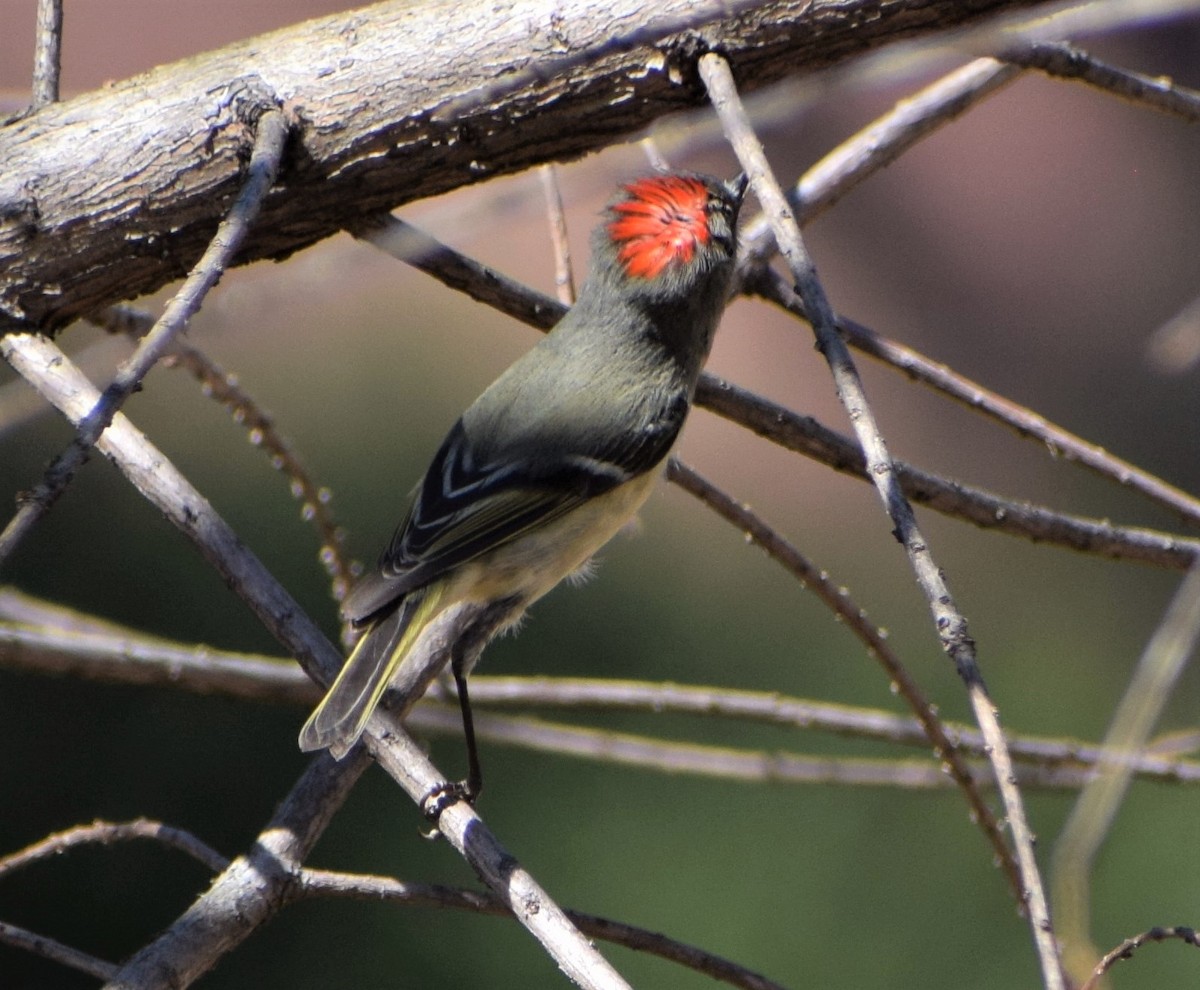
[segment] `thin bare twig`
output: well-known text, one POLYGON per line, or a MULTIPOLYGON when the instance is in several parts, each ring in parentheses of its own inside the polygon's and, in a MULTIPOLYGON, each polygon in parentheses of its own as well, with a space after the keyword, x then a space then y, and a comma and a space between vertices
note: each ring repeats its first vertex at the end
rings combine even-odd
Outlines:
MULTIPOLYGON (((0 384, 0 439, 14 435, 51 412, 43 400, 23 381, 18 378, 10 378, 0 384)), ((110 339, 98 339, 75 347, 72 356, 80 368, 93 380, 106 373, 129 352, 121 342, 110 339)))
MULTIPOLYGON (((4 860, 4 874, 79 844, 147 837, 184 851, 220 873, 203 895, 169 928, 118 968, 41 937, 11 941, 39 954, 104 979, 112 990, 146 990, 167 985, 182 989, 211 969, 218 959, 250 935, 276 912, 295 882, 295 872, 369 762, 361 750, 339 764, 325 753, 313 760, 247 853, 230 862, 189 833, 144 819, 122 824, 98 822, 51 836, 4 860)), ((7 938, 6 926, 0 925, 0 937, 7 938)))
POLYGON ((225 869, 230 860, 188 832, 145 817, 129 821, 117 823, 98 820, 86 825, 79 825, 48 836, 16 852, 0 858, 0 880, 31 864, 60 855, 70 849, 85 845, 106 845, 136 839, 151 840, 185 853, 215 872, 225 869))
POLYGON ((387 213, 365 216, 349 233, 387 254, 435 278, 444 285, 539 330, 548 331, 564 316, 568 308, 560 302, 459 252, 403 220, 387 213))
MULTIPOLYGON (((929 136, 1014 80, 1021 70, 991 58, 979 58, 942 77, 911 96, 898 102, 895 107, 837 146, 806 171, 787 194, 797 219, 803 226, 811 222, 851 191, 925 137, 929 136)), ((768 217, 761 215, 745 225, 739 244, 739 271, 743 278, 763 267, 777 247, 768 217)))
MULTIPOLYGON (((1088 442, 1030 410, 928 358, 911 348, 887 338, 852 320, 843 317, 838 319, 838 327, 850 345, 967 406, 971 409, 1012 428, 1021 436, 1035 441, 1052 455, 1077 462, 1098 474, 1133 490, 1175 512, 1193 524, 1200 524, 1200 499, 1168 483, 1140 467, 1088 442)), ((765 266, 747 276, 746 289, 806 320, 802 303, 781 274, 765 266)))
MULTIPOLYGON (((882 758, 878 759, 804 754, 788 750, 749 749, 669 740, 638 734, 575 726, 527 716, 510 717, 476 711, 476 734, 492 743, 601 763, 749 783, 940 790, 961 789, 961 784, 949 775, 945 766, 927 759, 882 758)), ((1053 790, 1078 790, 1095 777, 1095 769, 1076 765, 1021 764, 1015 768, 1014 779, 1023 787, 1053 790)), ((414 730, 452 736, 462 731, 457 707, 450 705, 426 705, 415 708, 407 724, 414 730)), ((960 772, 967 773, 976 792, 995 788, 995 781, 985 761, 977 765, 960 763, 960 772)))
POLYGON ((119 970, 118 966, 51 939, 6 922, 0 921, 0 941, 101 980, 110 980, 119 970))
POLYGON ((653 170, 660 173, 665 173, 670 170, 670 166, 658 143, 652 135, 647 135, 640 140, 639 144, 647 158, 650 165, 653 170))
MULTIPOLYGON (((907 497, 945 515, 969 521, 981 527, 1074 550, 1183 570, 1200 557, 1200 540, 1143 528, 1115 526, 1108 522, 1055 511, 1039 505, 1002 498, 986 491, 932 474, 901 461, 893 461, 899 485, 907 497)), ((697 390, 697 403, 775 443, 850 475, 869 481, 866 459, 858 443, 821 425, 813 418, 801 415, 727 381, 713 377, 702 377, 697 390)))
POLYGON ((560 303, 568 307, 574 303, 576 294, 566 220, 556 167, 551 163, 538 168, 547 208, 552 248, 553 246, 556 294, 560 303))
POLYGON ((38 0, 32 98, 31 111, 59 101, 60 95, 61 53, 63 25, 63 0, 38 0))
POLYGON ((1125 941, 1105 955, 1089 977, 1078 990, 1096 990, 1102 977, 1119 961, 1131 958, 1135 951, 1150 942, 1160 942, 1170 939, 1177 939, 1200 949, 1200 940, 1192 927, 1177 926, 1175 927, 1156 927, 1125 941))
POLYGON ((995 817, 976 787, 973 777, 936 712, 885 637, 843 589, 839 589, 826 573, 817 567, 745 505, 739 503, 676 458, 672 458, 667 468, 667 477, 743 532, 823 602, 863 644, 869 656, 877 661, 917 719, 945 768, 961 789, 971 810, 971 818, 979 825, 995 856, 1004 869, 1015 896, 1020 900, 1022 887, 1020 872, 995 817))
MULTIPOLYGON (((1090 883, 1094 862, 1129 787, 1132 776, 1127 759, 1101 761, 1099 774, 1081 792, 1054 847, 1052 880, 1066 964, 1079 978, 1088 970, 1097 951, 1090 938, 1090 883)), ((1200 565, 1187 573, 1159 626, 1147 644, 1128 687, 1116 709, 1103 743, 1106 753, 1136 755, 1144 751, 1154 727, 1200 637, 1200 565)))
MULTIPOLYGON (((927 747, 928 737, 917 720, 882 710, 819 702, 766 692, 583 678, 496 677, 480 674, 472 679, 472 701, 482 706, 525 707, 542 704, 559 710, 579 708, 608 711, 670 712, 738 719, 802 729, 809 729, 903 745, 927 747)), ((1196 742, 1191 737, 1178 741, 1173 734, 1163 737, 1140 754, 1117 754, 1081 740, 1022 735, 1009 738, 1014 757, 1025 763, 1053 768, 1080 769, 1088 779, 1102 759, 1127 762, 1141 778, 1172 783, 1200 783, 1200 762, 1180 758, 1179 753, 1196 742)), ((962 723, 945 722, 945 730, 957 749, 984 757, 987 745, 979 731, 962 723)))
POLYGON ((233 258, 258 215, 266 195, 274 183, 288 133, 288 124, 282 112, 270 107, 258 119, 253 152, 243 188, 200 259, 151 332, 145 336, 132 356, 118 369, 115 377, 95 406, 79 424, 76 437, 47 470, 42 482, 23 499, 20 507, 0 536, 0 563, 6 560, 22 539, 65 490, 120 407, 169 348, 233 258))
POLYGON ((822 352, 830 366, 839 395, 867 457, 869 472, 931 609, 940 640, 965 683, 975 716, 991 748, 989 754, 1012 830, 1023 883, 1029 920, 1047 990, 1063 990, 1065 982, 1058 958, 1049 913, 1021 795, 1013 780, 1012 762, 998 719, 978 668, 973 639, 920 530, 911 507, 898 484, 893 463, 871 411, 853 361, 838 332, 836 320, 797 225, 744 110, 727 61, 712 52, 700 57, 699 70, 726 134, 747 173, 760 202, 770 217, 777 241, 791 273, 822 352))
MULTIPOLYGON (((386 877, 352 874, 304 868, 299 874, 300 890, 298 898, 340 897, 458 909, 498 916, 507 916, 512 914, 507 906, 490 894, 439 885, 413 883, 386 877)), ((585 935, 660 957, 744 990, 784 990, 781 986, 752 971, 701 949, 632 925, 571 910, 567 914, 585 935)))
MULTIPOLYGON (((858 185, 921 140, 1008 84, 1020 73, 1017 66, 982 57, 950 73, 912 96, 841 144, 804 173, 787 195, 798 222, 805 226, 858 185)), ((1013 428, 1020 435, 1036 440, 1054 455, 1060 454, 1139 492, 1194 521, 1200 521, 1200 501, 1193 496, 964 377, 950 369, 843 316, 838 323, 850 344, 912 377, 1013 428)), ((767 217, 760 217, 748 224, 741 238, 739 269, 744 291, 756 293, 792 311, 803 308, 779 274, 765 265, 776 246, 767 217)), ((1048 51, 1067 46, 1035 45, 1021 52, 1048 51)), ((1080 52, 1082 64, 1092 64, 1080 52)))
MULTIPOLYGON (((118 413, 96 444, 144 495, 193 541, 213 567, 248 604, 263 623, 314 678, 328 683, 343 659, 306 614, 170 461, 118 413)), ((442 812, 438 829, 493 889, 513 906, 514 914, 572 979, 585 988, 624 988, 629 986, 570 923, 561 909, 502 845, 467 803, 460 801, 442 812)), ((29 334, 13 334, 0 338, 0 354, 74 423, 86 415, 99 397, 95 389, 50 340, 29 334)), ((364 741, 377 762, 419 803, 446 779, 401 728, 397 705, 390 705, 372 717, 364 741)), ((450 649, 471 618, 469 607, 451 608, 429 626, 400 707, 412 705, 449 659, 450 649)))
POLYGON ((26 627, 40 627, 58 634, 81 633, 112 637, 137 637, 146 643, 163 643, 168 641, 133 629, 110 620, 32 595, 10 585, 0 585, 0 619, 8 623, 26 627))
MULTIPOLYGON (((979 58, 944 76, 912 95, 831 151, 807 171, 787 195, 800 225, 807 225, 863 181, 899 157, 905 151, 1013 81, 1025 67, 1069 77, 1079 78, 1138 102, 1194 120, 1200 115, 1200 94, 1164 79, 1147 77, 1100 63, 1086 54, 1066 44, 1036 43, 1007 49, 1000 58, 979 58)), ((762 266, 776 248, 768 218, 760 216, 744 226, 738 269, 744 275, 762 266)))
MULTIPOLYGON (((0 667, 102 679, 122 683, 159 685, 250 700, 310 707, 321 698, 321 690, 293 664, 285 660, 162 641, 121 627, 92 632, 0 624, 0 667)), ((811 701, 767 692, 584 678, 503 677, 476 675, 472 681, 472 699, 477 707, 546 706, 561 710, 577 709, 684 714, 731 718, 912 746, 928 747, 928 737, 917 720, 881 710, 811 701)), ((1180 758, 1195 740, 1168 737, 1139 754, 1117 754, 1076 739, 1012 736, 1009 743, 1016 760, 1055 771, 1054 786, 1077 786, 1091 777, 1100 761, 1126 761, 1140 778, 1170 783, 1200 783, 1200 763, 1180 758)), ((414 732, 458 734, 462 725, 443 717, 444 704, 431 699, 416 706, 406 720, 414 732)), ((986 748, 981 734, 964 724, 947 722, 946 732, 958 750, 982 757, 986 748)), ((501 736, 480 728, 480 737, 525 746, 525 739, 505 724, 501 736)), ((10 617, 13 593, 0 589, 0 617, 10 617)), ((36 615, 39 610, 18 602, 20 614, 36 615)))
POLYGON ((313 706, 321 698, 321 688, 291 661, 217 651, 202 645, 189 645, 167 642, 130 631, 90 632, 48 627, 41 628, 0 623, 0 666, 114 681, 122 683, 172 685, 198 693, 218 693, 247 700, 313 706))
POLYGON ((1023 406, 922 355, 913 349, 882 336, 852 320, 841 318, 838 325, 851 345, 975 410, 1013 429, 1021 436, 1035 441, 1052 456, 1075 462, 1173 511, 1192 524, 1200 524, 1200 499, 1097 445, 1089 442, 1023 406))
MULTIPOLYGON (((600 763, 749 783, 827 785, 913 789, 945 789, 957 786, 939 765, 927 759, 874 759, 803 754, 791 751, 740 748, 667 740, 640 734, 568 725, 528 716, 511 717, 477 711, 476 734, 494 743, 600 763)), ((443 735, 456 733, 456 709, 448 704, 420 708, 420 728, 443 735)), ((1070 786, 1069 780, 1079 783, 1082 776, 1076 769, 1065 774, 1043 768, 1030 768, 1030 775, 1042 781, 1055 781, 1057 786, 1070 786)), ((409 724, 416 730, 419 723, 414 719, 409 724)))
MULTIPOLYGON (((264 451, 272 467, 287 476, 291 495, 302 502, 301 518, 313 525, 320 541, 318 557, 332 581, 331 594, 334 601, 341 601, 359 570, 344 552, 344 532, 335 520, 331 507, 332 494, 328 488, 318 485, 292 446, 276 427, 274 419, 242 386, 236 374, 226 372, 199 349, 178 340, 163 359, 163 367, 183 368, 199 383, 204 395, 220 403, 238 425, 245 429, 250 442, 264 451)), ((147 312, 137 307, 120 304, 107 307, 89 321, 111 333, 121 333, 138 339, 150 330, 154 320, 147 312)))
MULTIPOLYGON (((1176 569, 1186 569, 1200 554, 1200 541, 1145 529, 1118 526, 1004 498, 920 470, 902 462, 894 462, 901 487, 909 497, 943 514, 968 520, 980 526, 1058 546, 1176 569)), ((398 218, 383 213, 365 219, 354 235, 441 281, 445 285, 537 329, 549 330, 566 311, 562 304, 458 252, 398 218)), ((859 445, 814 421, 705 372, 697 388, 696 404, 748 428, 767 439, 861 479, 868 480, 865 459, 859 445)))
POLYGON ((1200 92, 1180 85, 1165 77, 1152 77, 1111 65, 1068 43, 1037 42, 1031 44, 1011 47, 998 54, 1005 61, 1061 78, 1076 79, 1135 103, 1175 116, 1192 123, 1200 121, 1200 92))

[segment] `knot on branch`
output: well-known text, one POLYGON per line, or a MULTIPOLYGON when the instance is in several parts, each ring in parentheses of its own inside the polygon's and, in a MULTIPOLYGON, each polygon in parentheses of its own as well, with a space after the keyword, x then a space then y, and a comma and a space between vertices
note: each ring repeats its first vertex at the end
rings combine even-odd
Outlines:
POLYGON ((227 130, 237 143, 236 153, 240 160, 249 161, 254 148, 258 126, 265 113, 284 110, 282 102, 271 86, 260 75, 252 73, 234 79, 217 89, 208 91, 217 98, 215 105, 208 117, 209 124, 206 151, 211 153, 218 133, 227 130))
POLYGON ((665 60, 668 77, 672 83, 696 89, 698 96, 702 96, 705 90, 699 67, 700 59, 707 54, 715 54, 727 59, 727 52, 716 34, 710 35, 702 29, 686 31, 664 41, 660 48, 665 60))

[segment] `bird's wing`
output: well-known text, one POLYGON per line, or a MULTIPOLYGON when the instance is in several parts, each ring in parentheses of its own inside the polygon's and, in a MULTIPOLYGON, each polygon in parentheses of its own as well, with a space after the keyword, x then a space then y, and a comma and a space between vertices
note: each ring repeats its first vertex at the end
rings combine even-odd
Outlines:
POLYGON ((363 578, 342 604, 342 615, 359 625, 377 615, 413 589, 425 585, 453 567, 473 559, 538 526, 562 516, 589 499, 605 493, 657 464, 671 444, 645 443, 646 437, 624 445, 610 445, 592 455, 570 450, 571 445, 543 447, 524 459, 499 458, 501 463, 480 463, 460 420, 450 432, 415 492, 406 515, 380 559, 378 570, 363 578))

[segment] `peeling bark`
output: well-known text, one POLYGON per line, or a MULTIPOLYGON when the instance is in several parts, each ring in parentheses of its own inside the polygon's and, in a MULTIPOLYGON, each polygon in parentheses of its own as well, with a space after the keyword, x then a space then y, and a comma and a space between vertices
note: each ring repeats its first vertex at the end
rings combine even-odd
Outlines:
POLYGON ((238 260, 281 259, 372 213, 546 161, 574 158, 630 135, 664 114, 701 105, 705 99, 694 68, 698 55, 715 47, 727 55, 744 91, 831 65, 898 39, 977 21, 985 15, 1032 5, 1036 0, 733 0, 721 3, 568 0, 465 3, 460 0, 392 1, 303 23, 165 66, 7 123, 0 131, 0 330, 53 330, 106 304, 150 292, 183 275, 199 256, 239 188, 258 113, 282 105, 296 126, 283 172, 238 260))

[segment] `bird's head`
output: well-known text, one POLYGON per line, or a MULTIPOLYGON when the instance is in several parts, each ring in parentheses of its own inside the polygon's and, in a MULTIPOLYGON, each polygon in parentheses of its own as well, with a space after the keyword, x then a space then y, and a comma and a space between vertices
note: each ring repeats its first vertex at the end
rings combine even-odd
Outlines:
POLYGON ((604 267, 630 290, 661 298, 688 293, 715 281, 727 286, 735 260, 737 220, 747 183, 744 174, 728 182, 690 173, 648 175, 626 184, 608 209, 607 220, 598 230, 595 250, 604 267))

